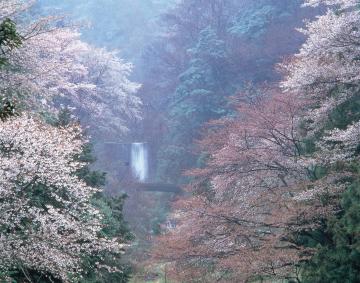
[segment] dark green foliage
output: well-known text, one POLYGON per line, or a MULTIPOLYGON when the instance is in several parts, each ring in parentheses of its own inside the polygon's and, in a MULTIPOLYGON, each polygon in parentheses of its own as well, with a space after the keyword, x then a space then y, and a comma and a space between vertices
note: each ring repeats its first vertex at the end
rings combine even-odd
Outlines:
MULTIPOLYGON (((332 113, 331 114, 329 118, 329 122, 327 126, 327 129, 339 128, 340 129, 345 129, 347 126, 355 121, 359 121, 360 119, 360 101, 359 90, 360 89, 356 88, 354 89, 350 89, 350 91, 354 92, 354 94, 352 98, 346 101, 342 104, 332 113)), ((340 96, 341 94, 341 89, 339 94, 340 96)))
MULTIPOLYGON (((83 283, 92 283, 120 282, 128 282, 131 270, 128 264, 124 263, 120 255, 108 253, 84 259, 84 270, 85 270, 83 283), (95 262, 102 262, 117 269, 117 272, 110 272, 104 268, 97 271, 92 268, 95 262)), ((93 203, 104 215, 103 223, 105 226, 102 231, 103 235, 109 238, 119 238, 127 242, 133 239, 133 237, 123 216, 123 208, 126 195, 122 195, 115 197, 106 196, 104 193, 98 193, 96 197, 94 198, 93 203)), ((89 185, 95 187, 101 187, 105 185, 106 178, 104 177, 107 175, 103 172, 91 170, 89 166, 86 166, 78 171, 78 176, 82 179, 89 185)), ((84 149, 83 154, 79 156, 79 160, 90 164, 96 161, 91 152, 92 148, 91 145, 87 145, 84 149)))
POLYGON ((158 157, 159 158, 158 165, 158 178, 166 182, 171 182, 174 180, 174 176, 178 176, 180 171, 184 168, 191 167, 195 160, 186 150, 184 146, 169 145, 165 148, 159 152, 158 157), (169 162, 172 162, 171 166, 169 166, 169 162))
MULTIPOLYGON (((25 283, 29 282, 46 283, 62 283, 62 281, 56 278, 55 278, 50 274, 45 274, 41 272, 39 272, 35 270, 25 270, 21 267, 20 263, 18 269, 8 273, 9 274, 5 274, 12 279, 12 283, 25 283), (29 279, 31 280, 33 281, 29 281, 29 279)), ((0 277, 1 279, 1 275, 0 273, 0 277)))
MULTIPOLYGON (((91 170, 90 166, 96 161, 96 159, 93 154, 93 148, 90 143, 85 145, 83 149, 82 154, 77 157, 78 161, 88 164, 81 168, 77 173, 78 177, 86 182, 86 184, 92 187, 100 188, 106 184, 106 174, 107 173, 95 170, 91 170)), ((73 116, 71 112, 68 108, 63 108, 65 109, 61 109, 56 117, 48 117, 48 122, 57 127, 65 127, 70 124, 75 122, 73 116)))
POLYGON ((21 35, 17 32, 16 25, 12 20, 7 18, 0 24, 0 48, 1 52, 0 61, 0 66, 7 64, 7 60, 4 56, 10 51, 21 46, 23 39, 21 35))
POLYGON ((0 120, 4 122, 7 119, 13 116, 17 115, 16 108, 15 110, 15 106, 11 101, 4 99, 3 98, 2 103, 0 110, 0 120))
MULTIPOLYGON (((105 185, 106 181, 106 173, 90 169, 89 165, 85 166, 78 171, 78 176, 82 179, 87 183, 87 185, 94 187, 101 187, 105 185)), ((87 144, 84 148, 81 156, 79 156, 79 161, 88 163, 89 164, 94 163, 96 160, 92 154, 92 148, 91 144, 87 144)))
MULTIPOLYGON (((4 67, 7 63, 7 58, 4 56, 10 51, 21 46, 22 42, 22 36, 17 32, 16 25, 12 20, 7 18, 0 23, 0 67, 4 67)), ((0 106, 0 120, 3 121, 7 119, 12 116, 16 115, 15 106, 14 102, 2 96, 0 106)))
POLYGON ((351 283, 360 282, 360 182, 358 180, 349 187, 342 197, 341 206, 341 212, 335 217, 329 219, 326 226, 324 235, 322 235, 322 240, 317 246, 317 254, 305 265, 304 278, 304 282, 313 283, 325 283, 329 282, 340 283, 351 283))
MULTIPOLYGON (((91 283, 89 282, 95 283, 119 282, 119 283, 128 282, 131 272, 129 264, 125 263, 121 257, 117 254, 113 254, 108 252, 97 256, 89 257, 84 259, 84 278, 82 282, 91 283), (116 269, 118 272, 110 272, 106 269, 94 270, 93 267, 96 262, 101 262, 116 269)), ((133 240, 133 236, 130 231, 127 223, 124 219, 123 210, 123 205, 127 195, 123 195, 116 197, 107 196, 100 192, 93 201, 93 203, 104 215, 103 224, 105 225, 102 231, 103 235, 109 238, 119 238, 126 242, 133 240)), ((105 180, 105 174, 100 172, 88 170, 78 172, 88 185, 92 185, 101 186, 105 180)))
MULTIPOLYGON (((106 271, 98 273, 92 272, 86 275, 83 280, 78 283, 106 283, 110 282, 123 283, 129 282, 130 278, 131 268, 128 266, 123 266, 123 267, 120 272, 111 273, 106 271)), ((109 255, 103 255, 107 257, 105 261, 105 263, 110 265, 116 261, 116 259, 109 259, 109 255)), ((93 261, 89 262, 90 266, 94 264, 95 261, 96 263, 96 259, 93 259, 93 261)))
POLYGON ((166 141, 166 148, 161 153, 160 159, 164 162, 159 167, 159 174, 164 180, 164 176, 169 176, 173 177, 179 174, 185 168, 190 168, 197 161, 191 150, 191 145, 196 138, 199 138, 199 130, 203 124, 212 119, 218 118, 226 114, 227 94, 232 93, 231 84, 227 81, 230 76, 227 72, 227 59, 225 42, 217 38, 216 32, 209 26, 200 32, 198 40, 193 48, 188 50, 191 59, 186 70, 179 77, 179 84, 172 98, 169 107, 169 115, 168 119, 169 131, 166 141), (173 173, 162 171, 167 168, 177 171, 173 173), (171 167, 165 160, 173 162, 171 167))
POLYGON ((217 62, 221 63, 226 57, 226 50, 225 41, 218 39, 216 31, 210 27, 210 26, 200 31, 199 36, 198 42, 194 48, 189 50, 191 54, 195 57, 211 62, 217 62))
POLYGON ((126 195, 122 195, 115 197, 103 196, 100 198, 93 200, 96 206, 100 207, 105 216, 104 222, 106 226, 103 230, 104 234, 109 237, 115 237, 119 236, 126 241, 133 240, 133 236, 130 232, 126 222, 124 221, 123 210, 124 203, 127 197, 126 195))
MULTIPOLYGON (((87 283, 101 283, 114 282, 125 283, 130 279, 131 271, 131 266, 127 263, 118 255, 108 252, 97 256, 89 257, 84 259, 84 269, 85 271, 83 280, 80 282, 87 283), (93 267, 96 262, 102 262, 109 266, 116 268, 117 272, 110 272, 106 269, 94 270, 93 267)), ((117 237, 125 241, 133 240, 133 236, 130 232, 128 226, 123 217, 123 207, 126 196, 124 195, 117 197, 109 197, 99 194, 98 197, 93 200, 94 205, 99 208, 104 215, 105 216, 103 222, 105 226, 102 232, 105 236, 110 238, 117 237)))
POLYGON ((266 4, 256 1, 253 9, 242 9, 235 18, 231 26, 228 30, 230 34, 240 37, 246 36, 247 37, 257 38, 265 33, 265 29, 269 21, 275 17, 277 17, 278 11, 274 6, 266 4))
MULTIPOLYGON (((52 124, 57 127, 65 127, 70 124, 74 122, 74 119, 71 113, 70 109, 66 108, 62 108, 64 109, 61 109, 54 121, 48 121, 52 124)), ((92 150, 88 149, 84 151, 84 155, 89 156, 89 155, 91 151, 92 150)), ((88 162, 93 162, 94 160, 90 158, 91 159, 86 160, 82 160, 88 162)))

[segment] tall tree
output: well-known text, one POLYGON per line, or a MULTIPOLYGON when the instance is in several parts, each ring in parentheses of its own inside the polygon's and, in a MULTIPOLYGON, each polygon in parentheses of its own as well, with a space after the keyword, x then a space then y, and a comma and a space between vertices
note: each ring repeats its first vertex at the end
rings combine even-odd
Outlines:
MULTIPOLYGON (((84 143, 79 127, 75 125, 64 128, 56 128, 24 114, 17 118, 11 118, 2 123, 0 136, 1 142, 1 209, 2 214, 1 223, 1 266, 2 272, 10 272, 15 269, 20 270, 26 278, 32 276, 31 272, 38 273, 68 282, 72 279, 81 277, 82 269, 82 258, 86 255, 95 254, 104 251, 112 252, 116 254, 122 251, 123 245, 115 239, 108 239, 100 234, 103 225, 101 212, 91 203, 92 196, 99 190, 90 187, 73 175, 82 166, 81 162, 75 160, 76 155, 80 154, 84 143)), ((107 268, 100 262, 97 268, 107 268)))

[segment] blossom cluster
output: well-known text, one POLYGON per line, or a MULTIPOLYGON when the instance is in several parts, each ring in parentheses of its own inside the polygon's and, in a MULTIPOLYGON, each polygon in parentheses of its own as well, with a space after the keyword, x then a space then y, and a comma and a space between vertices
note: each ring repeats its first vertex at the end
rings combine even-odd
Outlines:
POLYGON ((27 115, 12 118, 2 123, 0 129, 0 209, 2 216, 0 220, 0 269, 5 270, 10 270, 20 265, 27 269, 31 269, 48 273, 68 283, 69 275, 76 276, 82 273, 81 262, 83 256, 100 253, 104 251, 120 252, 124 246, 116 239, 107 239, 101 236, 102 222, 102 213, 92 205, 91 200, 93 196, 98 190, 88 186, 75 175, 76 170, 85 165, 75 160, 76 155, 80 154, 85 141, 81 133, 79 126, 75 125, 64 128, 53 127, 27 115))
MULTIPOLYGON (((76 108, 76 114, 84 115, 83 123, 90 127, 95 125, 102 133, 110 131, 121 134, 127 131, 128 120, 140 120, 141 101, 136 95, 140 85, 129 80, 133 66, 119 58, 119 53, 91 46, 80 39, 80 34, 76 29, 68 27, 61 27, 57 25, 59 19, 54 16, 39 19, 29 23, 23 19, 24 10, 31 6, 31 1, 14 1, 14 8, 11 16, 16 19, 17 27, 24 40, 21 46, 9 54, 7 59, 9 67, 0 69, 0 90, 2 95, 9 96, 20 103, 22 97, 27 95, 27 107, 33 109, 38 108, 53 111, 61 103, 76 108)), ((0 1, 0 5, 6 6, 7 1, 0 1)), ((2 11, 2 6, 0 6, 0 14, 2 11)))

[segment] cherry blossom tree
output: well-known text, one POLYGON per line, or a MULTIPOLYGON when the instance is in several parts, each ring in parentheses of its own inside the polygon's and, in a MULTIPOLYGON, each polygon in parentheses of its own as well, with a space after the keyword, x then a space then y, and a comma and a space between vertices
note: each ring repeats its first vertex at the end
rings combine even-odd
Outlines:
MULTIPOLYGON (((186 274, 202 273, 200 269, 212 267, 220 271, 218 280, 227 281, 226 272, 230 270, 237 280, 245 280, 252 276, 268 274, 286 276, 287 267, 293 266, 301 256, 298 249, 292 249, 292 243, 283 239, 288 221, 295 216, 295 208, 290 205, 296 192, 301 191, 299 184, 305 185, 309 173, 306 167, 306 159, 301 155, 302 147, 298 130, 299 115, 307 104, 293 95, 274 94, 269 98, 256 98, 250 102, 242 102, 238 107, 238 119, 228 119, 214 123, 210 134, 201 143, 203 150, 210 154, 206 168, 194 170, 188 173, 196 179, 189 188, 194 197, 182 199, 176 205, 178 209, 175 213, 179 219, 178 227, 161 238, 154 255, 166 261, 175 261, 176 274, 182 276, 186 274), (275 249, 281 244, 283 248, 275 249)), ((209 277, 206 282, 213 282, 214 278, 209 277)), ((249 101, 245 96, 241 100, 249 101)), ((192 280, 188 276, 185 280, 192 280)))
POLYGON ((64 27, 58 23, 59 19, 53 16, 40 19, 30 23, 22 19, 23 12, 32 4, 24 1, 14 1, 12 12, 3 10, 5 15, 12 15, 18 22, 18 29, 23 39, 22 45, 7 56, 8 66, 0 71, 0 90, 2 95, 20 102, 25 95, 27 108, 38 108, 53 111, 59 101, 69 104, 77 109, 76 113, 85 118, 84 122, 90 127, 96 125, 99 129, 103 129, 121 134, 127 130, 127 122, 133 119, 138 120, 140 116, 141 101, 136 95, 139 85, 130 81, 129 77, 132 71, 132 65, 121 60, 116 52, 112 52, 91 46, 80 39, 80 33, 71 27, 64 27))
POLYGON ((330 6, 324 15, 319 16, 315 21, 308 23, 305 29, 299 30, 306 35, 307 40, 298 54, 296 54, 292 60, 281 65, 281 67, 285 73, 284 81, 281 84, 282 88, 288 91, 292 91, 298 95, 304 95, 309 99, 314 99, 314 106, 310 110, 307 117, 311 123, 308 124, 309 130, 318 131, 324 124, 331 113, 338 107, 346 102, 351 100, 357 93, 357 89, 359 81, 359 42, 360 34, 358 28, 360 21, 360 14, 357 8, 358 1, 354 0, 336 0, 332 1, 318 0, 309 0, 303 5, 314 6, 321 4, 330 6))
POLYGON ((89 47, 79 58, 80 62, 86 67, 88 73, 86 79, 85 84, 93 84, 95 88, 88 91, 77 91, 74 95, 70 95, 70 104, 76 107, 76 111, 86 124, 91 125, 94 131, 95 126, 102 136, 112 134, 118 136, 127 132, 128 121, 136 121, 141 119, 140 109, 142 104, 140 99, 136 95, 140 85, 129 80, 133 66, 131 63, 126 63, 120 59, 117 52, 110 52, 104 49, 89 47))
POLYGON ((171 264, 170 269, 175 277, 188 282, 195 282, 200 278, 205 282, 236 280, 236 282, 245 282, 250 279, 273 277, 287 279, 299 279, 300 273, 299 262, 309 259, 315 250, 299 245, 299 234, 316 229, 322 224, 322 220, 335 212, 337 208, 337 196, 348 186, 343 181, 344 177, 351 177, 350 173, 334 173, 321 178, 316 177, 316 169, 328 162, 335 162, 333 155, 342 160, 353 158, 353 154, 343 154, 345 147, 351 152, 355 150, 357 145, 358 126, 354 125, 348 129, 345 137, 338 130, 326 140, 319 141, 319 149, 315 155, 306 153, 301 115, 312 103, 291 94, 276 93, 250 102, 242 96, 237 119, 228 119, 214 122, 210 128, 210 132, 201 143, 201 149, 209 154, 205 168, 187 172, 195 179, 187 189, 191 196, 180 198, 175 205, 172 217, 177 220, 177 227, 161 236, 154 250, 154 258, 171 264))
POLYGON ((2 77, 1 92, 13 94, 12 90, 16 89, 18 93, 28 93, 33 105, 40 105, 47 110, 53 108, 54 99, 63 97, 66 102, 77 109, 77 113, 87 116, 88 126, 104 126, 108 123, 107 127, 113 130, 123 132, 127 129, 126 119, 139 119, 139 111, 141 103, 136 94, 139 85, 130 81, 128 78, 131 73, 132 65, 124 62, 113 52, 109 52, 103 49, 94 48, 80 40, 80 34, 68 28, 64 28, 42 33, 24 41, 23 46, 11 55, 9 62, 13 68, 8 68, 0 73, 2 77), (22 71, 14 71, 15 67, 22 71))
MULTIPOLYGON (((85 165, 75 159, 81 152, 85 142, 78 124, 62 128, 57 128, 46 124, 23 113, 22 116, 8 119, 1 124, 0 131, 0 180, 1 217, 0 224, 0 240, 1 252, 0 267, 2 271, 10 271, 14 269, 22 270, 25 276, 33 270, 67 282, 80 276, 82 271, 81 265, 83 256, 96 254, 106 251, 113 253, 120 253, 124 245, 117 239, 107 239, 101 236, 102 224, 102 215, 91 203, 92 196, 99 190, 88 186, 75 175, 76 171, 85 165)), ((99 264, 96 268, 110 268, 99 264)))

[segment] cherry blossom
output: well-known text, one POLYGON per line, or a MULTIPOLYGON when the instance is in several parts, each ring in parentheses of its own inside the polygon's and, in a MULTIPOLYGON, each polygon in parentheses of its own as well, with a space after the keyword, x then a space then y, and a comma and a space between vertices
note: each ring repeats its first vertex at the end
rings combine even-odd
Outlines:
POLYGON ((16 101, 20 101, 26 95, 27 108, 44 110, 53 111, 57 106, 57 101, 62 97, 61 101, 77 108, 77 113, 83 118, 83 123, 91 127, 122 134, 127 131, 127 124, 129 120, 140 120, 141 101, 136 95, 140 85, 129 80, 133 66, 119 58, 118 52, 103 49, 94 47, 84 42, 80 38, 81 34, 73 28, 57 26, 57 17, 46 17, 31 23, 22 20, 22 14, 32 3, 20 7, 17 3, 25 3, 21 1, 14 1, 14 16, 17 20, 19 33, 25 38, 21 47, 8 54, 9 67, 0 69, 0 91, 3 96, 7 96, 16 101))
POLYGON ((81 261, 83 256, 101 253, 102 251, 121 252, 123 245, 118 239, 107 239, 100 236, 102 215, 91 203, 91 198, 99 190, 86 186, 74 173, 85 164, 75 161, 75 156, 81 153, 85 141, 78 125, 74 125, 64 128, 55 128, 27 115, 9 119, 1 124, 0 131, 0 197, 1 201, 0 208, 2 216, 0 220, 0 256, 0 268, 7 271, 22 265, 26 269, 32 269, 42 272, 49 273, 65 282, 69 281, 69 275, 76 276, 81 274, 81 261))

